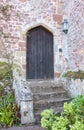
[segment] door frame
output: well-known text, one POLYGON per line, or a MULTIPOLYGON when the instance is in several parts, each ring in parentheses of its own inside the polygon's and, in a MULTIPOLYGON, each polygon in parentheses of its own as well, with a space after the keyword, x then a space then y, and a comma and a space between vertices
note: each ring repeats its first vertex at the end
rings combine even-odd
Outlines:
MULTIPOLYGON (((58 39, 57 35, 58 29, 57 28, 50 25, 51 24, 46 24, 46 22, 44 21, 39 21, 34 23, 28 24, 27 23, 24 27, 23 25, 22 31, 24 35, 25 33, 26 39, 26 48, 27 46, 27 35, 28 31, 32 29, 33 28, 40 26, 42 26, 46 29, 50 31, 53 35, 53 49, 54 53, 53 51, 54 58, 54 62, 53 60, 54 64, 53 62, 54 66, 54 79, 55 77, 55 73, 58 71, 56 66, 57 66, 59 62, 58 59, 58 49, 57 51, 58 43, 58 39)), ((26 80, 27 78, 27 70, 26 72, 26 80)), ((27 52, 27 51, 26 50, 26 52, 27 52)))

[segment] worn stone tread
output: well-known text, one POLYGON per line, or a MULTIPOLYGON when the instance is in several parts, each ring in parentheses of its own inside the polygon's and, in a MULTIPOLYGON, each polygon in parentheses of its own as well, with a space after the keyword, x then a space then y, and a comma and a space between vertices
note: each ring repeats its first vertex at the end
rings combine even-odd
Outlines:
MULTIPOLYGON (((56 108, 53 106, 49 109, 53 109, 53 111, 57 113, 61 113, 63 111, 63 107, 60 107, 56 108)), ((44 110, 38 110, 35 114, 35 116, 40 116, 42 111, 44 110)))
POLYGON ((46 103, 59 102, 63 102, 61 101, 65 102, 69 101, 69 98, 52 98, 54 99, 50 99, 40 100, 36 101, 35 104, 42 104, 46 103))
POLYGON ((58 90, 60 91, 48 92, 44 92, 34 93, 35 97, 37 95, 46 95, 59 94, 67 92, 64 90, 58 90))

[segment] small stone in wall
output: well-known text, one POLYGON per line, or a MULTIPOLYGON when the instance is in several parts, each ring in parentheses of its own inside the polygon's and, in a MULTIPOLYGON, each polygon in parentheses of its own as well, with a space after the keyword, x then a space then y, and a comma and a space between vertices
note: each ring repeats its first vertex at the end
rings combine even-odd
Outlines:
POLYGON ((26 0, 20 0, 18 1, 24 2, 28 1, 26 0))

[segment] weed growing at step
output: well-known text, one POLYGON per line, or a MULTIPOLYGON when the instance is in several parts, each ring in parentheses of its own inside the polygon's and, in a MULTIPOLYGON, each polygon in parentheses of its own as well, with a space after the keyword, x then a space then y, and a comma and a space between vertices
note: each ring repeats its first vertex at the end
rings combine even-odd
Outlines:
POLYGON ((4 62, 0 62, 0 126, 11 127, 12 125, 16 125, 16 124, 20 123, 20 114, 19 109, 15 101, 15 98, 14 93, 12 88, 13 80, 12 68, 12 64, 4 62))
POLYGON ((13 125, 18 124, 20 121, 19 116, 18 118, 19 112, 19 108, 18 108, 16 103, 15 102, 14 94, 15 93, 11 92, 7 94, 2 97, 0 97, 0 122, 1 126, 10 127, 13 125))

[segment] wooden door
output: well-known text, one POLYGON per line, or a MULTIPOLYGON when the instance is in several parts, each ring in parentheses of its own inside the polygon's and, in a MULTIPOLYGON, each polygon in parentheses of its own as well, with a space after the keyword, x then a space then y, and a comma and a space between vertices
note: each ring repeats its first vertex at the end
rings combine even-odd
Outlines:
POLYGON ((49 79, 54 77, 54 72, 53 57, 53 37, 52 33, 48 31, 48 30, 41 26, 39 26, 37 27, 32 29, 28 32, 27 37, 27 79, 49 79))

